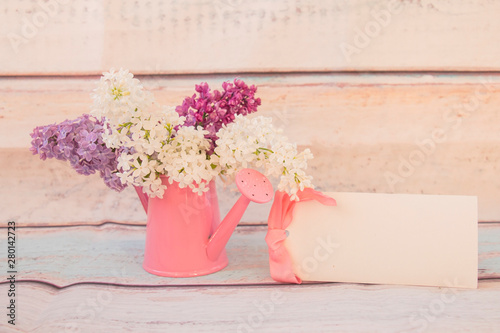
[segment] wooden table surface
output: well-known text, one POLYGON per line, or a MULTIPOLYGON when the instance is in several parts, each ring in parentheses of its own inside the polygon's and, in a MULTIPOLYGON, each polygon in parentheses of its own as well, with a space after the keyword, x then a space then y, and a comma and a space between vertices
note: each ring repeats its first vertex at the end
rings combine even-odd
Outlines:
MULTIPOLYGON (((479 227, 479 286, 477 290, 404 286, 333 283, 310 283, 302 285, 281 284, 272 280, 269 274, 267 248, 264 239, 267 227, 260 225, 240 225, 227 246, 229 265, 223 270, 214 274, 193 278, 168 278, 152 275, 141 269, 145 239, 145 225, 108 222, 98 225, 19 227, 16 231, 18 239, 17 322, 14 328, 2 321, 1 332, 224 332, 498 332, 500 325, 500 223, 481 223, 479 227)), ((7 294, 8 284, 4 281, 0 285, 1 295, 7 294)), ((1 241, 5 245, 6 228, 2 228, 1 241)))

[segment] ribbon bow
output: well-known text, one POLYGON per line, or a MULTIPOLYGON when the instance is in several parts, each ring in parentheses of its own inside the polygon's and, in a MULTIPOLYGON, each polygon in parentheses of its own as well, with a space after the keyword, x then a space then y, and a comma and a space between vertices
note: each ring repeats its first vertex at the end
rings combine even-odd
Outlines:
MULTIPOLYGON (((268 220, 268 231, 265 240, 268 245, 270 262, 270 272, 273 279, 280 282, 296 283, 300 284, 302 280, 294 274, 292 267, 292 262, 289 254, 283 243, 287 236, 286 229, 292 221, 293 215, 293 210, 297 201, 290 201, 290 197, 287 193, 277 190, 268 220)), ((299 201, 306 201, 315 200, 324 205, 332 206, 336 206, 336 200, 327 196, 322 193, 311 188, 307 188, 298 192, 299 201)))

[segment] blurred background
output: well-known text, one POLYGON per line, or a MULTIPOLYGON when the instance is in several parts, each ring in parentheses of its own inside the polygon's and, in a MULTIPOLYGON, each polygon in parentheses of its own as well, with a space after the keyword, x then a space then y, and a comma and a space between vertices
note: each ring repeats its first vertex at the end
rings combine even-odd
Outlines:
MULTIPOLYGON (((498 74, 500 69, 500 1, 438 0, 407 1, 287 0, 185 0, 86 0, 1 0, 0 7, 0 195, 2 221, 15 220, 20 225, 56 225, 115 221, 123 223, 145 224, 146 216, 132 188, 118 194, 106 188, 97 175, 86 177, 78 175, 65 163, 53 160, 41 161, 29 152, 30 133, 34 127, 74 118, 90 111, 90 95, 103 71, 122 67, 130 70, 153 92, 158 103, 175 106, 194 91, 195 84, 206 81, 214 89, 220 88, 222 82, 237 77, 257 86, 262 103, 258 114, 271 117, 300 148, 310 148, 315 156, 308 169, 320 191, 334 191, 478 195, 480 222, 500 221, 500 78, 498 74)), ((269 206, 249 207, 243 223, 263 223, 267 218, 269 206)), ((232 206, 236 195, 219 187, 222 216, 232 206)))

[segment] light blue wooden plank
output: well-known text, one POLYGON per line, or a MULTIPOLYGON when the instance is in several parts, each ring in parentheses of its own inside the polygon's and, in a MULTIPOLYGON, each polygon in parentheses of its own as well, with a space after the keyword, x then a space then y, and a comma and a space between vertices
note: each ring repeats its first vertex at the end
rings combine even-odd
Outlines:
MULTIPOLYGON (((94 282, 130 285, 202 285, 237 284, 274 283, 269 274, 267 248, 264 238, 267 227, 239 227, 228 243, 227 249, 229 264, 224 270, 210 275, 193 278, 169 278, 156 276, 148 273, 142 268, 146 230, 145 226, 130 226, 114 224, 107 224, 99 227, 83 226, 76 227, 22 228, 17 229, 18 280, 38 280, 61 286, 83 282, 94 282)), ((6 248, 5 231, 1 236, 2 248, 6 248)), ((3 268, 6 260, 4 256, 0 261, 3 268)))
MULTIPOLYGON (((43 281, 58 286, 66 286, 71 284, 92 282, 128 285, 211 285, 246 284, 275 284, 269 275, 267 246, 264 240, 267 227, 263 226, 253 227, 248 226, 238 227, 229 242, 227 249, 230 264, 224 270, 210 275, 193 278, 168 278, 151 275, 142 269, 142 264, 145 240, 145 227, 114 224, 108 224, 98 227, 90 226, 38 228, 17 228, 18 279, 43 281)), ((500 278, 500 223, 482 223, 479 227, 479 278, 500 278)), ((0 248, 6 248, 6 231, 0 235, 0 248)), ((6 258, 2 257, 0 263, 4 267, 6 258)))
MULTIPOLYGON (((78 285, 62 290, 34 283, 19 283, 18 312, 18 321, 15 332, 179 332, 329 332, 421 332, 432 333, 455 332, 497 332, 500 325, 500 281, 480 281, 478 290, 424 287, 348 284, 292 285, 249 287, 236 286, 216 287, 203 286, 193 287, 136 288, 101 285, 78 285)), ((0 285, 0 294, 5 295, 8 289, 6 285, 0 285)))
POLYGON ((483 278, 500 278, 500 223, 481 223, 478 232, 479 242, 479 276, 483 278))

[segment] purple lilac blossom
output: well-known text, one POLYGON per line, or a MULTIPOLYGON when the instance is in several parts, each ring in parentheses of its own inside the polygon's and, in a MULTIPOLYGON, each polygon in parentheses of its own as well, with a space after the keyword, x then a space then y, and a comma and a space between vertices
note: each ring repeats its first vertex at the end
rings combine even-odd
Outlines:
POLYGON ((30 151, 34 154, 38 154, 42 160, 49 158, 54 158, 65 161, 69 161, 71 165, 79 174, 88 175, 98 172, 106 185, 110 188, 117 191, 123 190, 126 186, 122 184, 117 174, 117 160, 119 153, 117 150, 108 148, 102 140, 102 134, 105 130, 103 122, 87 114, 85 114, 74 120, 67 120, 62 123, 36 127, 31 134, 32 139, 30 151))
POLYGON ((210 155, 215 147, 215 142, 218 138, 217 133, 221 127, 234 121, 236 115, 246 115, 256 111, 261 102, 261 98, 253 98, 258 88, 253 85, 249 86, 242 80, 235 79, 233 83, 225 81, 222 85, 223 91, 214 90, 212 93, 206 81, 194 87, 198 95, 189 96, 185 98, 182 104, 176 107, 178 115, 186 117, 184 126, 201 126, 210 133, 204 136, 211 141, 211 148, 209 152, 210 155))

